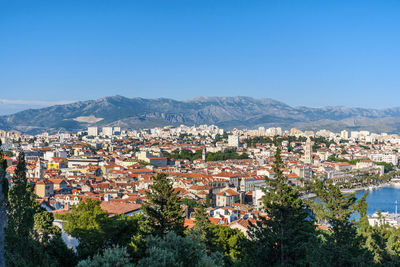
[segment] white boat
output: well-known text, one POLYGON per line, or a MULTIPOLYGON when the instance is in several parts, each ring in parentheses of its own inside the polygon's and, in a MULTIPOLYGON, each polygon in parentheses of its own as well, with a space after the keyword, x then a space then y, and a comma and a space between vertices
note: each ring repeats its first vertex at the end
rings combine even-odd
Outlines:
POLYGON ((391 226, 399 226, 400 224, 400 219, 397 214, 393 214, 388 212, 381 212, 380 216, 377 212, 370 216, 368 216, 369 225, 373 226, 377 225, 380 226, 385 224, 389 224, 391 226))
POLYGON ((396 187, 400 187, 400 178, 393 178, 392 180, 391 178, 390 184, 396 187))
POLYGON ((372 226, 378 225, 379 226, 386 224, 397 227, 400 226, 400 217, 398 213, 398 202, 397 200, 393 203, 395 203, 395 213, 383 212, 385 211, 379 212, 379 211, 368 217, 369 224, 372 226))
POLYGON ((370 191, 374 190, 374 186, 369 186, 368 189, 370 191))

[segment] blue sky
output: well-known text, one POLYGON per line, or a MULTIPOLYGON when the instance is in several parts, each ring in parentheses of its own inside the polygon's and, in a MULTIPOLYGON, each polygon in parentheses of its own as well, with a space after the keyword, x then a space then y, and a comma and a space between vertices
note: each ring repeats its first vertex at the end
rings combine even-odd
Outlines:
POLYGON ((0 0, 0 100, 14 101, 29 106, 30 101, 44 103, 92 99, 117 94, 132 97, 188 99, 198 96, 237 96, 268 97, 296 106, 302 105, 315 107, 331 105, 339 105, 382 108, 400 105, 400 1, 350 1, 317 1, 197 0, 168 1, 136 0, 122 1, 80 0, 34 1, 0 0))

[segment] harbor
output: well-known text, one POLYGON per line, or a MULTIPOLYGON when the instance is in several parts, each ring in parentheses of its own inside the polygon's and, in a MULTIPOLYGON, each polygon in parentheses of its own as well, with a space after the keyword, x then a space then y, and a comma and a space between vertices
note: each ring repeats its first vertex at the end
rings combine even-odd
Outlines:
POLYGON ((366 191, 368 191, 367 201, 368 205, 367 214, 370 225, 375 225, 388 224, 392 226, 400 226, 400 217, 398 213, 398 205, 400 202, 400 185, 396 182, 394 183, 388 184, 382 187, 376 187, 358 191, 355 194, 357 199, 361 198, 366 191))

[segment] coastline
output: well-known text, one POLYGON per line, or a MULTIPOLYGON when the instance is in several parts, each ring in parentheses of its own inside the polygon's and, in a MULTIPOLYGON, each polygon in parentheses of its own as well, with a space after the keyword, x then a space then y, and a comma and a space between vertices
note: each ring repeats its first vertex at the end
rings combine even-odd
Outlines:
MULTIPOLYGON (((348 189, 341 189, 341 192, 344 194, 349 194, 356 193, 360 191, 364 191, 373 190, 386 187, 399 187, 400 189, 400 183, 394 184, 396 183, 388 182, 387 183, 383 183, 379 185, 375 185, 360 187, 348 189)), ((315 193, 307 193, 309 194, 302 195, 301 198, 304 199, 311 199, 316 197, 315 193)))
POLYGON ((389 183, 385 183, 378 185, 374 185, 362 187, 353 188, 349 189, 341 189, 341 192, 347 194, 355 193, 359 191, 366 191, 371 189, 373 190, 384 187, 391 187, 396 186, 392 183, 388 182, 389 183))

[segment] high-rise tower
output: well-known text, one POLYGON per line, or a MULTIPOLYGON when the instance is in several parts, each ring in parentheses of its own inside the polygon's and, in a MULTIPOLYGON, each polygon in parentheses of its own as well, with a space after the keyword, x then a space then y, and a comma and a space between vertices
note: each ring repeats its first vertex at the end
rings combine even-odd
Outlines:
POLYGON ((305 145, 304 162, 307 164, 312 164, 313 159, 312 158, 312 143, 310 138, 308 137, 305 145))

